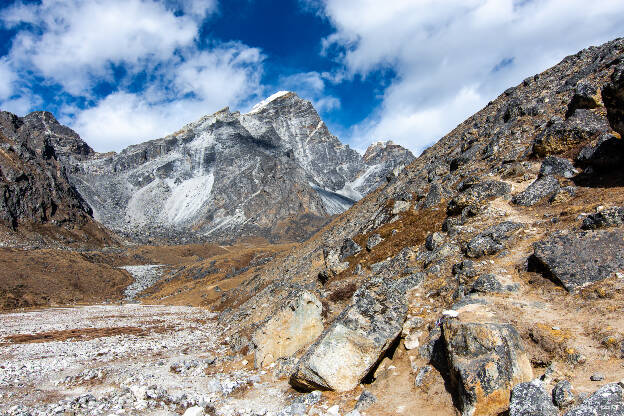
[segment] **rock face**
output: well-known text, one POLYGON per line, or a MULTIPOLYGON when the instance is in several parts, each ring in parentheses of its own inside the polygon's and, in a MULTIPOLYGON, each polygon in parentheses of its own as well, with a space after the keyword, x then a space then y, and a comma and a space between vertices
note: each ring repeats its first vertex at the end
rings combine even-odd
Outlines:
POLYGON ((604 386, 598 390, 588 398, 580 405, 565 413, 564 416, 620 416, 624 415, 624 389, 618 384, 613 383, 604 386))
POLYGON ((509 416, 558 416, 558 409, 552 404, 551 396, 547 393, 539 380, 521 383, 515 386, 511 392, 509 416))
POLYGON ((455 319, 446 319, 443 325, 443 337, 446 345, 447 355, 452 376, 459 389, 462 414, 465 416, 497 414, 506 410, 509 404, 509 395, 513 385, 530 380, 533 374, 532 369, 517 332, 510 324, 489 324, 465 322, 455 319))
POLYGON ((85 201, 69 181, 61 161, 68 153, 75 154, 77 158, 83 158, 93 153, 71 130, 60 125, 50 113, 40 112, 32 113, 22 118, 6 112, 0 112, 0 224, 15 230, 20 224, 54 224, 70 226, 83 225, 91 221, 91 208, 85 201))
POLYGON ((320 389, 324 390, 347 391, 353 389, 373 369, 400 334, 405 320, 407 308, 405 297, 405 288, 413 288, 420 283, 416 280, 395 280, 376 278, 361 286, 354 295, 350 306, 345 309, 333 323, 306 352, 299 362, 290 382, 295 387, 309 390, 320 389))
POLYGON ((322 304, 315 295, 307 291, 303 291, 300 295, 254 333, 253 340, 255 347, 255 367, 264 367, 283 357, 288 357, 301 348, 313 342, 321 333, 323 329, 323 324, 321 315, 322 309, 322 304))
POLYGON ((272 240, 305 238, 321 226, 329 216, 342 212, 414 159, 408 150, 389 142, 372 145, 363 157, 332 135, 311 104, 290 92, 280 92, 255 106, 249 113, 243 114, 225 109, 190 124, 170 136, 130 147, 117 154, 104 154, 73 161, 69 177, 93 209, 95 218, 112 229, 137 240, 161 239, 179 242, 199 240, 233 240, 246 236, 264 236, 272 240))
POLYGON ((542 271, 548 276, 564 286, 568 291, 573 292, 590 283, 602 280, 616 272, 624 269, 624 230, 602 230, 552 235, 552 237, 535 244, 532 260, 534 270, 542 271))

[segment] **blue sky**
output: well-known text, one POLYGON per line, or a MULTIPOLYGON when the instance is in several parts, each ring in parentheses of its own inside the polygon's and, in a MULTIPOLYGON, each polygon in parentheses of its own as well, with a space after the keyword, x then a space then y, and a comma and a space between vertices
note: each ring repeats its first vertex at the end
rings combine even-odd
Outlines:
POLYGON ((313 102, 332 131, 351 146, 361 150, 376 139, 391 139, 419 153, 508 87, 582 49, 624 35, 624 2, 618 0, 395 0, 388 2, 369 0, 46 0, 6 2, 0 4, 0 108, 22 115, 34 110, 48 110, 74 129, 97 151, 119 150, 131 144, 163 136, 196 119, 226 106, 246 112, 253 104, 279 90, 292 90, 313 102))

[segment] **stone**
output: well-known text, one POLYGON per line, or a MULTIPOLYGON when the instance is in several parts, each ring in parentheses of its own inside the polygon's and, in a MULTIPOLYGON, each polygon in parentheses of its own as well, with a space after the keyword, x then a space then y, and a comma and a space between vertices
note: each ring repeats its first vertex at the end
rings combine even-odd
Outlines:
POLYGON ((511 393, 509 411, 509 416, 558 416, 558 410, 553 404, 550 396, 545 390, 542 384, 539 380, 534 380, 530 382, 525 382, 518 384, 512 389, 511 393))
POLYGON ((425 246, 428 250, 432 251, 441 246, 444 241, 445 235, 444 233, 439 232, 435 232, 428 235, 425 241, 425 246))
POLYGON ((586 399, 579 405, 564 414, 563 416, 624 416, 624 391, 622 387, 615 383, 603 386, 586 399))
POLYGON ((551 175, 547 175, 539 178, 532 183, 523 191, 513 197, 512 202, 517 205, 524 206, 532 206, 550 199, 554 198, 557 194, 559 192, 560 186, 558 179, 551 175))
POLYGON ((508 183, 500 181, 486 181, 468 184, 464 186, 458 195, 450 201, 447 207, 447 213, 450 215, 458 215, 467 207, 471 205, 477 205, 487 200, 506 195, 510 193, 511 187, 508 183))
POLYGON ((547 277, 562 285, 568 292, 574 292, 588 284, 608 278, 613 274, 624 269, 624 230, 617 229, 615 230, 604 230, 573 232, 564 233, 560 232, 533 245, 534 252, 529 261, 529 270, 543 273, 547 277))
POLYGON ((353 256, 361 251, 363 249, 356 243, 350 237, 344 240, 340 250, 340 254, 339 258, 342 262, 347 258, 353 256))
POLYGON ((595 373, 591 375, 590 378, 591 381, 601 381, 605 379, 605 378, 604 374, 600 373, 595 373))
POLYGON ((414 383, 415 387, 421 387, 424 383, 424 381, 427 375, 432 371, 432 367, 428 365, 419 368, 415 377, 414 383))
POLYGON ((582 229, 589 230, 601 228, 620 226, 624 225, 624 207, 609 207, 601 210, 584 218, 582 224, 582 229))
POLYGON ((322 312, 322 305, 319 299, 309 291, 302 291, 297 298, 288 303, 263 325, 253 333, 253 342, 255 346, 255 366, 258 368, 267 366, 279 358, 290 356, 303 347, 313 342, 321 333, 323 329, 322 312))
POLYGON ((395 342, 400 334, 406 317, 407 309, 405 290, 400 290, 402 279, 381 278, 377 277, 366 282, 355 292, 350 303, 321 335, 315 343, 306 350, 290 379, 290 383, 295 387, 306 390, 318 389, 323 390, 348 391, 356 387, 395 342))
POLYGON ((491 255, 497 253, 505 248, 504 242, 509 239, 514 232, 522 227, 522 224, 509 221, 506 221, 490 227, 470 240, 466 247, 465 253, 468 257, 477 258, 487 255, 491 255))
POLYGON ((445 319, 442 325, 442 332, 452 381, 459 393, 462 415, 467 416, 488 415, 497 414, 507 410, 509 405, 509 397, 512 387, 519 383, 531 380, 533 376, 531 365, 522 345, 520 337, 514 327, 509 324, 466 322, 457 319, 445 319))
POLYGON ((367 240, 366 245, 366 249, 370 251, 373 248, 383 241, 383 238, 378 234, 372 234, 367 240))
POLYGON ((361 411, 365 410, 366 409, 375 403, 376 403, 377 399, 370 391, 366 390, 364 390, 360 395, 356 403, 355 408, 356 410, 361 411))
POLYGON ((480 276, 473 284, 470 290, 471 293, 501 293, 518 290, 516 285, 505 285, 500 281, 496 275, 492 274, 486 274, 480 276))
POLYGON ((198 406, 194 406, 189 408, 184 412, 183 416, 201 416, 205 415, 204 409, 202 407, 198 406))
POLYGON ((606 119, 602 116, 596 114, 590 110, 586 109, 577 109, 568 119, 564 119, 558 116, 551 118, 544 127, 542 132, 538 134, 533 144, 533 153, 541 158, 550 155, 560 154, 577 147, 583 143, 588 142, 604 133, 608 133, 611 129, 606 119))
POLYGON ((391 212, 392 216, 406 211, 410 209, 411 203, 408 201, 396 200, 398 201, 395 201, 392 209, 391 212))
POLYGON ((553 403, 560 408, 565 408, 570 406, 574 403, 576 399, 571 383, 567 380, 562 380, 555 385, 552 391, 552 395, 553 403))
POLYGON ((596 145, 588 145, 582 148, 577 157, 577 161, 582 165, 591 167, 597 170, 604 171, 615 168, 620 167, 624 159, 624 141, 613 134, 606 133, 600 136, 596 145))
POLYGON ((539 177, 550 176, 550 175, 558 177, 568 178, 572 178, 577 172, 570 160, 561 158, 556 156, 547 156, 542 162, 539 173, 539 177))
POLYGON ((592 109, 597 107, 603 103, 597 88, 593 85, 584 81, 580 81, 575 87, 574 94, 568 106, 566 117, 570 117, 578 109, 592 109))
POLYGON ((620 63, 614 70, 611 77, 611 82, 604 86, 602 92, 602 96, 607 113, 607 117, 612 128, 621 135, 624 136, 624 66, 620 63))

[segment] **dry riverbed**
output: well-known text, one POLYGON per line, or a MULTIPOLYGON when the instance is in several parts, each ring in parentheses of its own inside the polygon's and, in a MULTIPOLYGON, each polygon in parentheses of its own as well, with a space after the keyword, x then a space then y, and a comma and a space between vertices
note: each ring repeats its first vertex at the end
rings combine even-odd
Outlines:
POLYGON ((224 342, 214 314, 204 309, 190 307, 129 305, 99 305, 68 308, 54 308, 25 312, 0 314, 0 415, 144 415, 168 415, 183 414, 190 408, 200 407, 206 415, 262 415, 331 414, 335 411, 319 393, 299 394, 290 389, 285 379, 275 379, 272 369, 264 371, 254 369, 251 355, 234 354, 224 342))

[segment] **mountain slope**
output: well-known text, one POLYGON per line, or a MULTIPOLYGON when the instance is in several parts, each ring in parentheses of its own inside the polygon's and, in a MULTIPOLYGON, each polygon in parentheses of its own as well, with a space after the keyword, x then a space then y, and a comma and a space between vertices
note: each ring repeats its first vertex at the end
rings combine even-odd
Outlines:
POLYGON ((6 112, 0 112, 0 225, 8 231, 6 244, 11 244, 10 240, 19 241, 23 238, 27 240, 71 243, 77 240, 85 244, 97 246, 111 240, 112 236, 92 219, 92 210, 69 181, 63 161, 69 155, 77 159, 87 157, 94 152, 71 130, 60 125, 50 113, 36 112, 22 118, 6 112))
MULTIPOLYGON (((622 273, 624 182, 620 167, 624 159, 621 116, 624 103, 624 40, 618 39, 599 47, 592 47, 564 59, 560 64, 511 88, 437 142, 387 184, 368 195, 304 243, 266 267, 265 271, 241 276, 242 284, 219 297, 213 306, 224 311, 220 319, 228 327, 233 350, 246 345, 265 357, 272 346, 262 340, 269 331, 282 342, 273 354, 297 388, 353 385, 340 379, 363 362, 371 365, 363 368, 359 379, 378 399, 370 414, 415 414, 426 408, 437 414, 454 414, 453 404, 464 414, 502 414, 509 409, 510 389, 547 369, 543 389, 547 398, 556 381, 567 379, 583 394, 592 394, 599 385, 588 377, 596 372, 605 373, 603 384, 624 378, 619 347, 624 324, 620 311, 624 304, 622 273), (313 343, 277 333, 274 328, 289 328, 287 308, 294 310, 292 324, 300 325, 293 300, 318 297, 325 329, 313 343), (322 366, 337 359, 350 363, 341 374, 322 366), (402 300, 391 288, 398 287, 407 297, 402 300), (505 355, 500 355, 497 345, 505 345, 505 355), (279 351, 297 351, 286 357, 279 351)), ((343 397, 345 404, 357 397, 358 389, 343 397)))
POLYGON ((190 124, 170 136, 130 147, 118 154, 95 155, 85 160, 73 160, 70 177, 75 186, 93 209, 95 218, 113 230, 139 240, 159 239, 178 242, 197 240, 234 240, 248 236, 263 236, 272 240, 304 238, 323 224, 328 217, 343 211, 364 195, 385 181, 387 176, 414 159, 410 152, 395 145, 378 145, 364 158, 333 136, 310 103, 289 92, 281 92, 256 105, 247 115, 225 109, 190 124))

